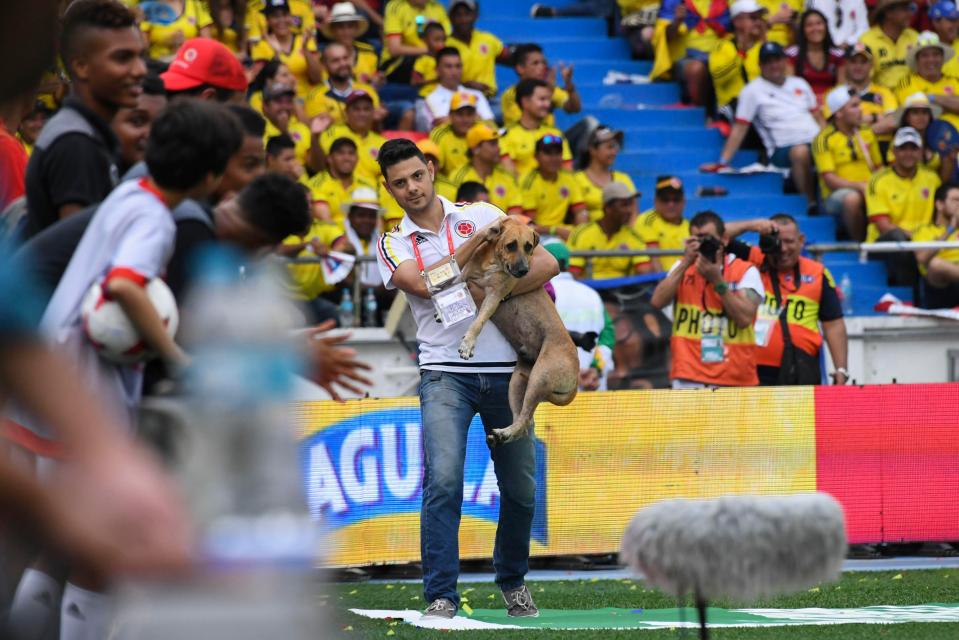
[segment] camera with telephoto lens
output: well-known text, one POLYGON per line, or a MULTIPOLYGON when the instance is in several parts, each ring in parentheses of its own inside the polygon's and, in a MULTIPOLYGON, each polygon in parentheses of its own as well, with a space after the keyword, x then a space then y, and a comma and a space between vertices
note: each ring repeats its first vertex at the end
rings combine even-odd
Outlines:
POLYGON ((718 239, 711 235, 707 235, 700 240, 698 251, 704 258, 711 262, 716 262, 716 255, 721 246, 718 239))
POLYGON ((770 234, 764 234, 759 236, 759 248, 765 256, 774 257, 780 256, 782 252, 782 245, 778 229, 774 229, 770 234))

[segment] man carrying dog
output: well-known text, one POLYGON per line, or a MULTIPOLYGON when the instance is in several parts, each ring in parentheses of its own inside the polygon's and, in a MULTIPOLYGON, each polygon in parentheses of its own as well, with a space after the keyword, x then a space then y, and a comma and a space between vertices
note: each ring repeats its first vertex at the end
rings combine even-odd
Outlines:
POLYGON ((657 286, 651 300, 652 305, 661 309, 672 303, 673 325, 671 341, 672 364, 670 373, 673 389, 683 389, 726 386, 754 386, 758 384, 754 324, 759 306, 765 295, 761 277, 756 267, 727 253, 723 241, 726 231, 723 219, 713 211, 702 211, 692 218, 684 255, 657 286))
MULTIPOLYGON (((463 308, 443 306, 450 296, 432 295, 426 281, 436 282, 459 271, 486 240, 489 225, 499 222, 504 213, 486 202, 458 206, 436 195, 433 183, 436 170, 412 141, 397 138, 381 146, 378 159, 385 186, 405 213, 398 227, 380 237, 377 249, 378 264, 386 287, 406 292, 417 327, 421 376, 419 388, 423 430, 424 462, 421 539, 425 599, 429 603, 424 615, 435 618, 453 618, 460 604, 457 584, 459 569, 458 535, 463 497, 464 467, 468 430, 474 415, 479 414, 486 432, 513 424, 508 398, 509 383, 517 355, 493 323, 486 323, 476 342, 475 356, 467 362, 457 351, 470 323, 468 314, 455 324, 437 322, 437 315, 449 319, 463 308)), ((493 557, 497 584, 503 593, 509 615, 516 617, 538 616, 538 611, 523 580, 527 572, 535 492, 535 451, 531 433, 490 449, 500 492, 500 510, 493 557)), ((527 274, 519 279, 511 295, 520 295, 541 287, 559 272, 556 261, 542 246, 535 247, 527 274)))

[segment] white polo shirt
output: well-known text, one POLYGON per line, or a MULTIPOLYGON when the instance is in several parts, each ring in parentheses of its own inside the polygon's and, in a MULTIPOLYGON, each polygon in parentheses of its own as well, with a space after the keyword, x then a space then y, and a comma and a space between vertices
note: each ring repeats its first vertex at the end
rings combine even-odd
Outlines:
MULTIPOLYGON (((419 344, 419 364, 422 369, 467 373, 511 373, 516 363, 516 353, 492 322, 486 323, 478 338, 473 358, 464 361, 459 355, 458 348, 471 320, 465 320, 446 328, 434 319, 434 307, 431 300, 408 295, 408 299, 417 327, 417 340, 419 344)), ((416 260, 412 243, 416 242, 425 267, 435 263, 450 255, 447 228, 455 249, 488 224, 504 216, 503 212, 491 204, 481 202, 459 205, 438 196, 444 208, 444 218, 438 233, 421 228, 406 215, 396 229, 381 236, 377 246, 377 262, 386 287, 393 290, 392 276, 401 263, 416 260)))
POLYGON ((452 98, 458 92, 468 93, 477 97, 477 113, 479 121, 490 121, 495 119, 486 97, 481 93, 461 85, 454 91, 439 85, 424 99, 425 118, 430 128, 432 128, 432 123, 435 119, 447 117, 450 113, 452 98))
POLYGON ((761 77, 757 77, 745 86, 740 93, 736 112, 736 121, 754 126, 762 139, 767 151, 771 156, 777 148, 788 147, 798 144, 810 144, 821 129, 812 114, 819 106, 815 95, 807 81, 799 77, 788 76, 783 85, 777 85, 761 77))

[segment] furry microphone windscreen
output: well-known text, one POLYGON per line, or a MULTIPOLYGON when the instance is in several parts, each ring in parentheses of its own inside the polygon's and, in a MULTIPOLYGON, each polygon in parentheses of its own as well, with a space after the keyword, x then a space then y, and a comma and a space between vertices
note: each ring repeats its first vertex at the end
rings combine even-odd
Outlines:
POLYGON ((678 597, 693 595, 702 600, 725 598, 746 602, 762 597, 799 591, 837 578, 847 551, 843 510, 835 499, 823 492, 782 496, 727 496, 709 500, 671 499, 652 504, 638 511, 624 533, 620 560, 645 575, 648 583, 678 597))

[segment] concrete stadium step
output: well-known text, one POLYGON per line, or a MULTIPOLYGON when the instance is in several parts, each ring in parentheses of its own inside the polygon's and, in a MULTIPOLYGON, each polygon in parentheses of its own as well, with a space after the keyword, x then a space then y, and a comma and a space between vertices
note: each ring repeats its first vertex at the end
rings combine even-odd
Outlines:
MULTIPOLYGON (((492 33, 506 43, 537 41, 540 36, 545 36, 550 38, 567 37, 581 38, 586 37, 607 38, 607 24, 603 18, 564 18, 547 20, 530 18, 502 17, 502 14, 489 12, 485 1, 482 6, 477 28, 492 33)), ((527 17, 529 10, 527 6, 526 11, 527 17)))
POLYGON ((700 127, 652 127, 644 128, 632 127, 624 129, 625 137, 624 144, 627 150, 640 150, 647 147, 658 148, 667 144, 672 147, 705 148, 716 149, 716 156, 718 156, 724 142, 723 138, 718 130, 700 127))
POLYGON ((859 283, 873 284, 877 286, 884 285, 887 278, 887 272, 885 263, 877 261, 871 261, 864 263, 858 262, 858 257, 854 254, 839 254, 834 253, 823 255, 822 263, 829 269, 836 281, 837 286, 843 275, 847 273, 854 284, 859 283))
MULTIPOLYGON (((647 76, 651 69, 651 63, 647 61, 630 61, 627 56, 621 56, 621 59, 615 60, 597 59, 592 57, 574 61, 574 78, 576 82, 600 83, 610 70, 632 75, 647 76)), ((497 65, 495 70, 497 83, 501 90, 517 82, 516 74, 512 67, 507 65, 497 65)), ((661 83, 665 85, 676 86, 675 83, 661 83)), ((645 86, 646 82, 642 85, 622 85, 625 86, 645 86)), ((549 63, 554 64, 557 60, 550 59, 549 63)), ((563 60, 568 61, 567 57, 563 56, 563 60)))
POLYGON ((853 280, 852 299, 853 315, 863 315, 870 316, 887 314, 875 311, 874 307, 879 301, 882 295, 890 293, 904 302, 913 302, 913 287, 901 287, 887 286, 883 283, 875 284, 871 283, 863 284, 853 280))
MULTIPOLYGON (((542 47, 547 58, 551 64, 562 62, 566 64, 589 59, 629 60, 630 56, 629 46, 625 39, 601 37, 597 38, 579 37, 553 38, 549 33, 550 37, 537 37, 536 42, 542 47)), ((589 79, 587 76, 580 79, 589 79)))
POLYGON ((738 197, 734 196, 716 197, 696 197, 692 194, 687 195, 687 208, 694 210, 712 209, 723 215, 730 215, 737 219, 765 218, 777 213, 785 213, 795 216, 805 216, 807 211, 807 204, 804 196, 794 195, 765 195, 757 197, 751 193, 740 193, 738 197))
POLYGON ((666 105, 678 103, 680 99, 680 93, 678 85, 671 83, 625 84, 605 85, 599 82, 590 81, 586 83, 579 81, 577 85, 581 98, 584 103, 584 110, 602 108, 604 101, 617 100, 623 105, 666 105))
MULTIPOLYGON (((483 0, 480 6, 480 17, 492 17, 525 18, 529 19, 532 2, 517 2, 514 0, 483 0)), ((544 21, 560 20, 558 19, 541 19, 544 21)))
POLYGON ((568 128, 580 120, 586 115, 592 116, 602 123, 613 128, 624 129, 642 127, 646 128, 657 127, 687 127, 698 126, 703 127, 705 115, 701 108, 654 108, 629 110, 613 109, 594 109, 588 113, 568 114, 559 111, 555 113, 557 126, 563 130, 568 128))
MULTIPOLYGON (((714 161, 717 155, 715 149, 677 148, 667 148, 636 150, 627 150, 619 155, 616 165, 626 172, 639 171, 650 173, 671 173, 696 171, 701 164, 714 161)), ((754 151, 739 151, 734 157, 732 163, 733 167, 742 167, 757 162, 758 154, 754 151)))
MULTIPOLYGON (((692 172, 680 172, 678 175, 683 182, 687 197, 694 197, 696 190, 701 187, 710 187, 719 186, 727 189, 730 196, 747 195, 761 197, 782 195, 783 179, 779 174, 767 173, 746 175, 728 174, 707 174, 694 171, 692 172)), ((659 173, 652 171, 628 172, 639 190, 645 194, 653 194, 655 187, 655 183, 659 173)), ((617 170, 623 170, 617 165, 617 170)))

